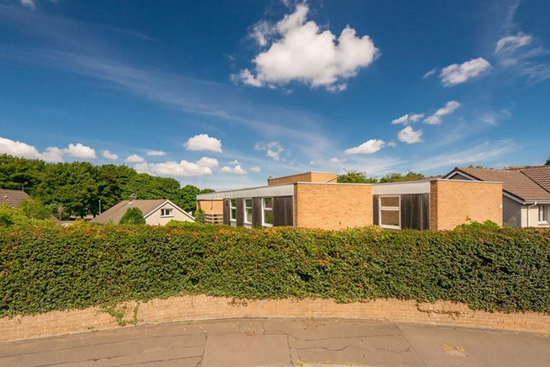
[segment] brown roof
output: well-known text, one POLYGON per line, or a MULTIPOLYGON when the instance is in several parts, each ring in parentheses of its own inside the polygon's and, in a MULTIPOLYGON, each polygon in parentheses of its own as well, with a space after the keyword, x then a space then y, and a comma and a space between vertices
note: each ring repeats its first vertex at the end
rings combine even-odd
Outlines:
MULTIPOLYGON (((507 192, 525 201, 546 200, 550 200, 550 191, 544 189, 541 185, 534 181, 532 177, 524 173, 524 169, 516 169, 506 170, 478 168, 471 168, 457 167, 456 170, 463 172, 470 176, 483 181, 494 181, 503 183, 503 189, 507 192)), ((535 174, 541 175, 540 171, 535 174)), ((533 176, 535 173, 530 172, 533 176)), ((548 171, 550 174, 550 169, 548 171)))
POLYGON ((30 196, 21 190, 0 189, 0 204, 7 204, 13 208, 17 207, 21 202, 21 201, 30 199, 30 196))
POLYGON ((550 192, 550 166, 534 166, 530 167, 527 167, 520 170, 523 174, 527 176, 541 187, 550 192))
POLYGON ((125 213, 129 208, 135 207, 139 208, 144 216, 167 201, 166 199, 155 199, 151 200, 124 200, 115 205, 101 214, 92 219, 92 222, 101 223, 105 223, 112 222, 118 224, 120 220, 125 213))

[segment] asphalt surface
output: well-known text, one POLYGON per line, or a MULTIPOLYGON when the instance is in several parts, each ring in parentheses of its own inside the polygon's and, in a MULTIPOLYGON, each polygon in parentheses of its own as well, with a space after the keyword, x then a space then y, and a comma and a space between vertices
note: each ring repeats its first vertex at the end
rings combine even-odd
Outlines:
POLYGON ((152 367, 237 367, 260 366, 264 367, 365 366, 479 366, 512 367, 550 366, 550 339, 548 335, 487 330, 355 320, 273 319, 241 319, 233 320, 176 323, 153 326, 128 327, 114 330, 12 342, 0 343, 0 366, 4 367, 86 367, 129 366, 152 367))

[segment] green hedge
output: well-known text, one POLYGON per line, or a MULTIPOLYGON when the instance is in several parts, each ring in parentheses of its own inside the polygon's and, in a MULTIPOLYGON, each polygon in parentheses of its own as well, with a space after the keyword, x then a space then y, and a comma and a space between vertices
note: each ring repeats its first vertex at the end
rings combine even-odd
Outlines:
POLYGON ((550 230, 480 229, 441 232, 423 231, 385 231, 372 228, 331 232, 288 228, 277 228, 266 230, 193 225, 163 227, 106 225, 97 227, 64 228, 30 227, 0 229, 0 316, 26 314, 107 304, 130 299, 143 300, 180 294, 202 294, 252 299, 322 297, 344 302, 380 298, 415 299, 421 301, 449 300, 466 303, 475 309, 485 310, 550 312, 550 230))

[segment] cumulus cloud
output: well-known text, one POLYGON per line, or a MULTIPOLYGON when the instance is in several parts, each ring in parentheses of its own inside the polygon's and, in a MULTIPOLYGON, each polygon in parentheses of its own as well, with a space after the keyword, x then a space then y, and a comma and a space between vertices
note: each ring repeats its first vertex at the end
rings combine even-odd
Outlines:
POLYGON ((261 168, 258 166, 254 166, 256 167, 252 167, 251 166, 250 171, 254 173, 259 173, 261 172, 261 168))
POLYGON ((102 156, 107 159, 112 160, 116 160, 120 157, 118 155, 113 153, 108 150, 103 150, 102 152, 102 156))
POLYGON ((398 139, 402 142, 409 144, 419 143, 422 142, 421 138, 422 134, 422 130, 416 130, 416 131, 410 126, 408 126, 399 131, 398 135, 398 139))
POLYGON ((34 1, 35 0, 20 0, 20 3, 25 7, 30 8, 28 9, 34 10, 36 9, 36 5, 34 1))
POLYGON ((526 34, 520 31, 517 35, 513 36, 507 36, 503 37, 497 41, 495 49, 495 53, 497 54, 514 52, 517 49, 525 46, 530 44, 533 40, 532 36, 526 34))
POLYGON ((440 124, 442 121, 442 117, 443 117, 450 114, 456 110, 460 105, 460 103, 456 101, 453 100, 446 103, 444 107, 440 108, 433 114, 427 117, 424 121, 424 123, 433 125, 440 124))
POLYGON ((423 118, 424 117, 423 113, 414 114, 410 113, 412 114, 406 114, 400 117, 393 120, 392 119, 392 124, 406 124, 410 122, 416 122, 423 118))
POLYGON ((276 161, 280 161, 280 156, 284 149, 282 146, 280 146, 278 142, 274 141, 275 142, 266 142, 268 143, 260 142, 256 143, 254 147, 257 150, 266 152, 266 155, 276 161))
POLYGON ((187 150, 194 151, 208 151, 222 153, 222 145, 221 140, 208 136, 208 134, 198 134, 188 139, 188 140, 184 145, 187 150))
POLYGON ((347 154, 371 154, 376 152, 380 150, 384 147, 386 143, 382 140, 378 139, 371 139, 356 147, 350 148, 345 150, 346 155, 347 154))
POLYGON ((125 159, 126 164, 127 163, 142 163, 146 160, 144 158, 136 154, 133 154, 129 156, 125 159))
POLYGON ((221 168, 221 172, 226 173, 241 175, 247 174, 246 173, 246 171, 240 166, 242 165, 236 165, 235 167, 225 166, 221 168))
POLYGON ((251 36, 256 40, 260 46, 266 46, 270 44, 269 48, 259 53, 253 60, 255 66, 253 71, 246 69, 231 77, 246 84, 258 87, 265 86, 272 87, 285 85, 293 81, 304 83, 312 87, 323 87, 332 91, 338 91, 346 88, 346 80, 356 75, 360 68, 369 66, 375 59, 379 53, 370 37, 366 35, 358 37, 355 30, 347 25, 338 37, 329 30, 323 30, 313 21, 307 21, 307 15, 310 9, 306 3, 301 3, 296 6, 294 13, 288 14, 276 24, 271 24, 264 21, 257 23, 253 28, 251 36))
POLYGON ((63 162, 66 155, 82 159, 95 159, 96 155, 95 150, 80 143, 74 144, 73 143, 69 144, 67 148, 49 147, 43 152, 39 152, 37 148, 24 142, 16 141, 6 138, 0 137, 0 154, 7 154, 20 157, 32 159, 39 159, 48 162, 63 162))
POLYGON ((480 58, 470 60, 460 64, 452 64, 442 69, 440 74, 440 78, 444 86, 452 86, 463 83, 471 79, 475 78, 488 71, 491 67, 490 63, 486 60, 480 57, 480 58))
POLYGON ((147 163, 145 162, 137 164, 134 167, 138 172, 147 173, 155 175, 170 176, 175 176, 190 177, 208 175, 212 175, 212 168, 217 167, 219 162, 216 159, 207 157, 203 157, 198 162, 190 162, 182 159, 180 162, 170 161, 159 163, 147 163))
POLYGON ((166 152, 159 150, 148 150, 146 153, 147 156, 165 156, 166 154, 166 152))

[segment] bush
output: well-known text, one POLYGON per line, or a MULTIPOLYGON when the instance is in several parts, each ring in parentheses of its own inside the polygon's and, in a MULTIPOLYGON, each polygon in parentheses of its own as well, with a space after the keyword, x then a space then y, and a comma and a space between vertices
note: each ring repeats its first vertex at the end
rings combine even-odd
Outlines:
POLYGON ((469 218, 467 218, 466 223, 459 225, 453 229, 456 230, 467 230, 478 229, 497 230, 501 227, 496 223, 490 220, 487 220, 481 223, 476 221, 473 221, 469 218))
POLYGON ((420 301, 447 300, 466 303, 474 309, 486 310, 550 312, 550 230, 499 229, 495 230, 478 229, 455 231, 385 231, 373 228, 332 231, 310 230, 291 228, 250 229, 191 224, 174 224, 170 227, 104 225, 80 228, 45 227, 16 227, 0 229, 0 316, 35 313, 100 305, 127 300, 146 300, 184 294, 200 294, 252 299, 306 298, 333 298, 340 302, 347 302, 383 298, 413 299, 420 301))
POLYGON ((124 214, 121 219, 120 218, 119 224, 144 224, 146 223, 141 210, 138 208, 129 208, 124 214))
POLYGON ((31 216, 19 208, 12 208, 6 204, 2 204, 0 207, 0 227, 19 226, 39 225, 44 226, 53 225, 55 224, 51 215, 49 215, 43 219, 38 219, 31 216))

